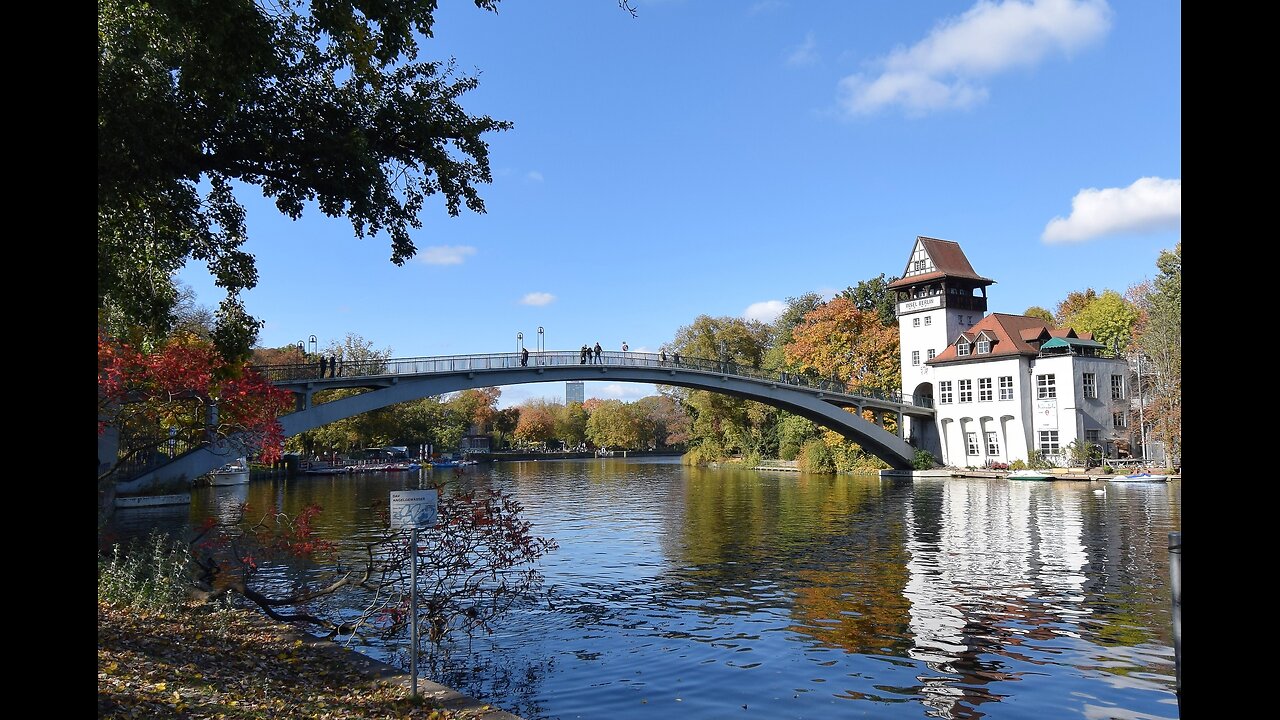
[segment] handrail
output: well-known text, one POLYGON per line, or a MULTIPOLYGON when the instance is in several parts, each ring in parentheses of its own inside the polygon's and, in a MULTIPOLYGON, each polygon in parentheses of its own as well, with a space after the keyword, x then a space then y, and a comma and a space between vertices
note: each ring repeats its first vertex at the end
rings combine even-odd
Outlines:
POLYGON ((837 380, 817 377, 812 374, 764 369, 729 361, 681 357, 677 363, 675 355, 640 352, 603 351, 598 359, 593 353, 583 357, 580 351, 529 352, 527 364, 522 364, 522 353, 500 353, 418 357, 350 362, 338 361, 335 366, 324 360, 303 364, 259 365, 253 368, 272 382, 285 383, 317 379, 352 378, 375 378, 402 375, 413 375, 554 367, 585 366, 642 367, 691 371, 746 378, 771 383, 779 383, 858 398, 926 408, 933 408, 933 398, 926 396, 914 397, 899 391, 857 390, 837 380))

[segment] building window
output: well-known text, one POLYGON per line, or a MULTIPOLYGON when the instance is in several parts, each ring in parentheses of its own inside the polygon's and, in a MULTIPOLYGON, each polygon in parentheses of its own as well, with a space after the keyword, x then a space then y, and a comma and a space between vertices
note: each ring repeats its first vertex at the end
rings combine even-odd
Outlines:
POLYGON ((977 354, 989 354, 990 352, 991 344, 989 340, 982 339, 978 341, 977 346, 977 354))
POLYGON ((992 378, 980 378, 978 381, 979 396, 978 398, 980 402, 988 402, 993 399, 992 382, 992 378))
POLYGON ((1059 432, 1055 430, 1039 431, 1039 450, 1042 454, 1049 455, 1055 455, 1059 453, 1059 432))
POLYGON ((976 432, 966 432, 967 454, 970 456, 975 456, 979 455, 979 450, 978 437, 976 432))
POLYGON ((997 456, 1000 454, 1000 450, 997 431, 987 431, 985 435, 987 450, 987 454, 991 456, 997 456))
POLYGON ((911 363, 914 367, 920 365, 920 354, 918 350, 912 351, 911 358, 911 363))
POLYGON ((940 404, 949 404, 953 402, 952 381, 939 381, 939 400, 940 404))
POLYGON ((1127 414, 1124 412, 1113 413, 1113 427, 1119 429, 1125 428, 1127 425, 1127 414))
POLYGON ((913 270, 918 271, 923 271, 925 268, 925 260, 915 260, 914 263, 913 270))
POLYGON ((936 357, 936 350, 931 348, 927 350, 927 359, 932 359, 936 357))
POLYGON ((1037 399, 1051 399, 1056 398, 1055 374, 1046 374, 1044 375, 1037 375, 1037 399))
POLYGON ((1097 429, 1087 429, 1085 432, 1086 438, 1086 442, 1096 445, 1100 445, 1101 441, 1101 431, 1097 429))
POLYGON ((970 344, 963 341, 957 344, 957 356, 968 356, 970 353, 970 344))
POLYGON ((912 323, 913 327, 919 327, 920 325, 920 317, 917 317, 913 318, 912 323))
POLYGON ((932 316, 926 316, 924 319, 924 325, 927 326, 931 325, 932 316))
POLYGON ((1082 375, 1083 391, 1083 396, 1087 398, 1097 398, 1096 373, 1085 373, 1082 375))
POLYGON ((959 401, 961 403, 972 402, 973 397, 972 388, 972 380, 966 380, 958 380, 959 401))
POLYGON ((1111 375, 1111 397, 1113 400, 1124 399, 1125 395, 1124 390, 1124 377, 1121 375, 1111 375))
POLYGON ((999 379, 999 396, 1000 400, 1013 400, 1013 376, 1001 376, 999 379))

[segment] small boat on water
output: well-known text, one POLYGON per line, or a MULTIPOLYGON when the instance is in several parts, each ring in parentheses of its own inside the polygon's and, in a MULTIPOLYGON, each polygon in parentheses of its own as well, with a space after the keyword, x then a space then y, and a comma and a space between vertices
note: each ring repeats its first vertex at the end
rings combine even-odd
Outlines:
POLYGON ((232 463, 226 464, 217 470, 210 472, 207 476, 211 486, 224 486, 244 484, 248 483, 250 478, 250 470, 246 458, 241 457, 232 463))
POLYGON ((1154 474, 1143 472, 1124 475, 1117 475, 1108 479, 1109 482, 1168 482, 1170 476, 1162 474, 1154 474))
POLYGON ((346 474, 352 470, 345 466, 331 466, 329 467, 310 467, 303 472, 309 475, 323 475, 346 474))
POLYGON ((1010 472, 1007 477, 1008 480, 1033 481, 1051 481, 1055 479, 1053 475, 1036 470, 1027 469, 1010 472))

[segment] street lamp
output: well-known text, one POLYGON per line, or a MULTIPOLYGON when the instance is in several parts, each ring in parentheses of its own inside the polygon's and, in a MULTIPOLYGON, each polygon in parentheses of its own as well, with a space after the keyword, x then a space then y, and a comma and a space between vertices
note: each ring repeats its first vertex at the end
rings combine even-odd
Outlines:
POLYGON ((516 349, 518 355, 523 347, 523 332, 517 332, 516 339, 517 340, 516 349))
POLYGON ((297 343, 297 347, 301 356, 305 359, 306 355, 306 347, 304 341, 300 340, 297 343))
POLYGON ((538 338, 538 350, 540 353, 545 351, 545 341, 544 328, 540 325, 537 330, 538 338))
POLYGON ((311 353, 314 354, 318 351, 318 344, 316 335, 310 335, 308 340, 311 353))

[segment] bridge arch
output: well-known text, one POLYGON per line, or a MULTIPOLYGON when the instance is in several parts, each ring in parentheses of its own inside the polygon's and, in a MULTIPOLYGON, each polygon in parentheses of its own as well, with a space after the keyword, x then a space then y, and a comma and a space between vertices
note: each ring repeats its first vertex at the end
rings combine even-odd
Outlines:
MULTIPOLYGON (((765 371, 724 362, 687 358, 677 364, 661 355, 646 353, 604 353, 601 364, 582 364, 578 352, 541 354, 523 365, 515 354, 480 355, 390 360, 367 365, 345 364, 340 375, 336 370, 319 371, 316 365, 280 366, 259 368, 279 387, 292 391, 299 399, 297 411, 279 418, 286 438, 339 420, 395 404, 475 388, 561 381, 616 381, 678 386, 720 393, 761 402, 801 416, 849 438, 896 469, 910 469, 915 449, 901 437, 860 416, 867 409, 880 418, 886 414, 931 420, 934 412, 931 401, 898 394, 875 396, 850 393, 833 382, 765 371), (316 391, 338 388, 363 388, 368 392, 317 405, 310 401, 316 391)), ((159 482, 194 478, 225 463, 227 448, 200 448, 119 487, 126 493, 159 482)))

